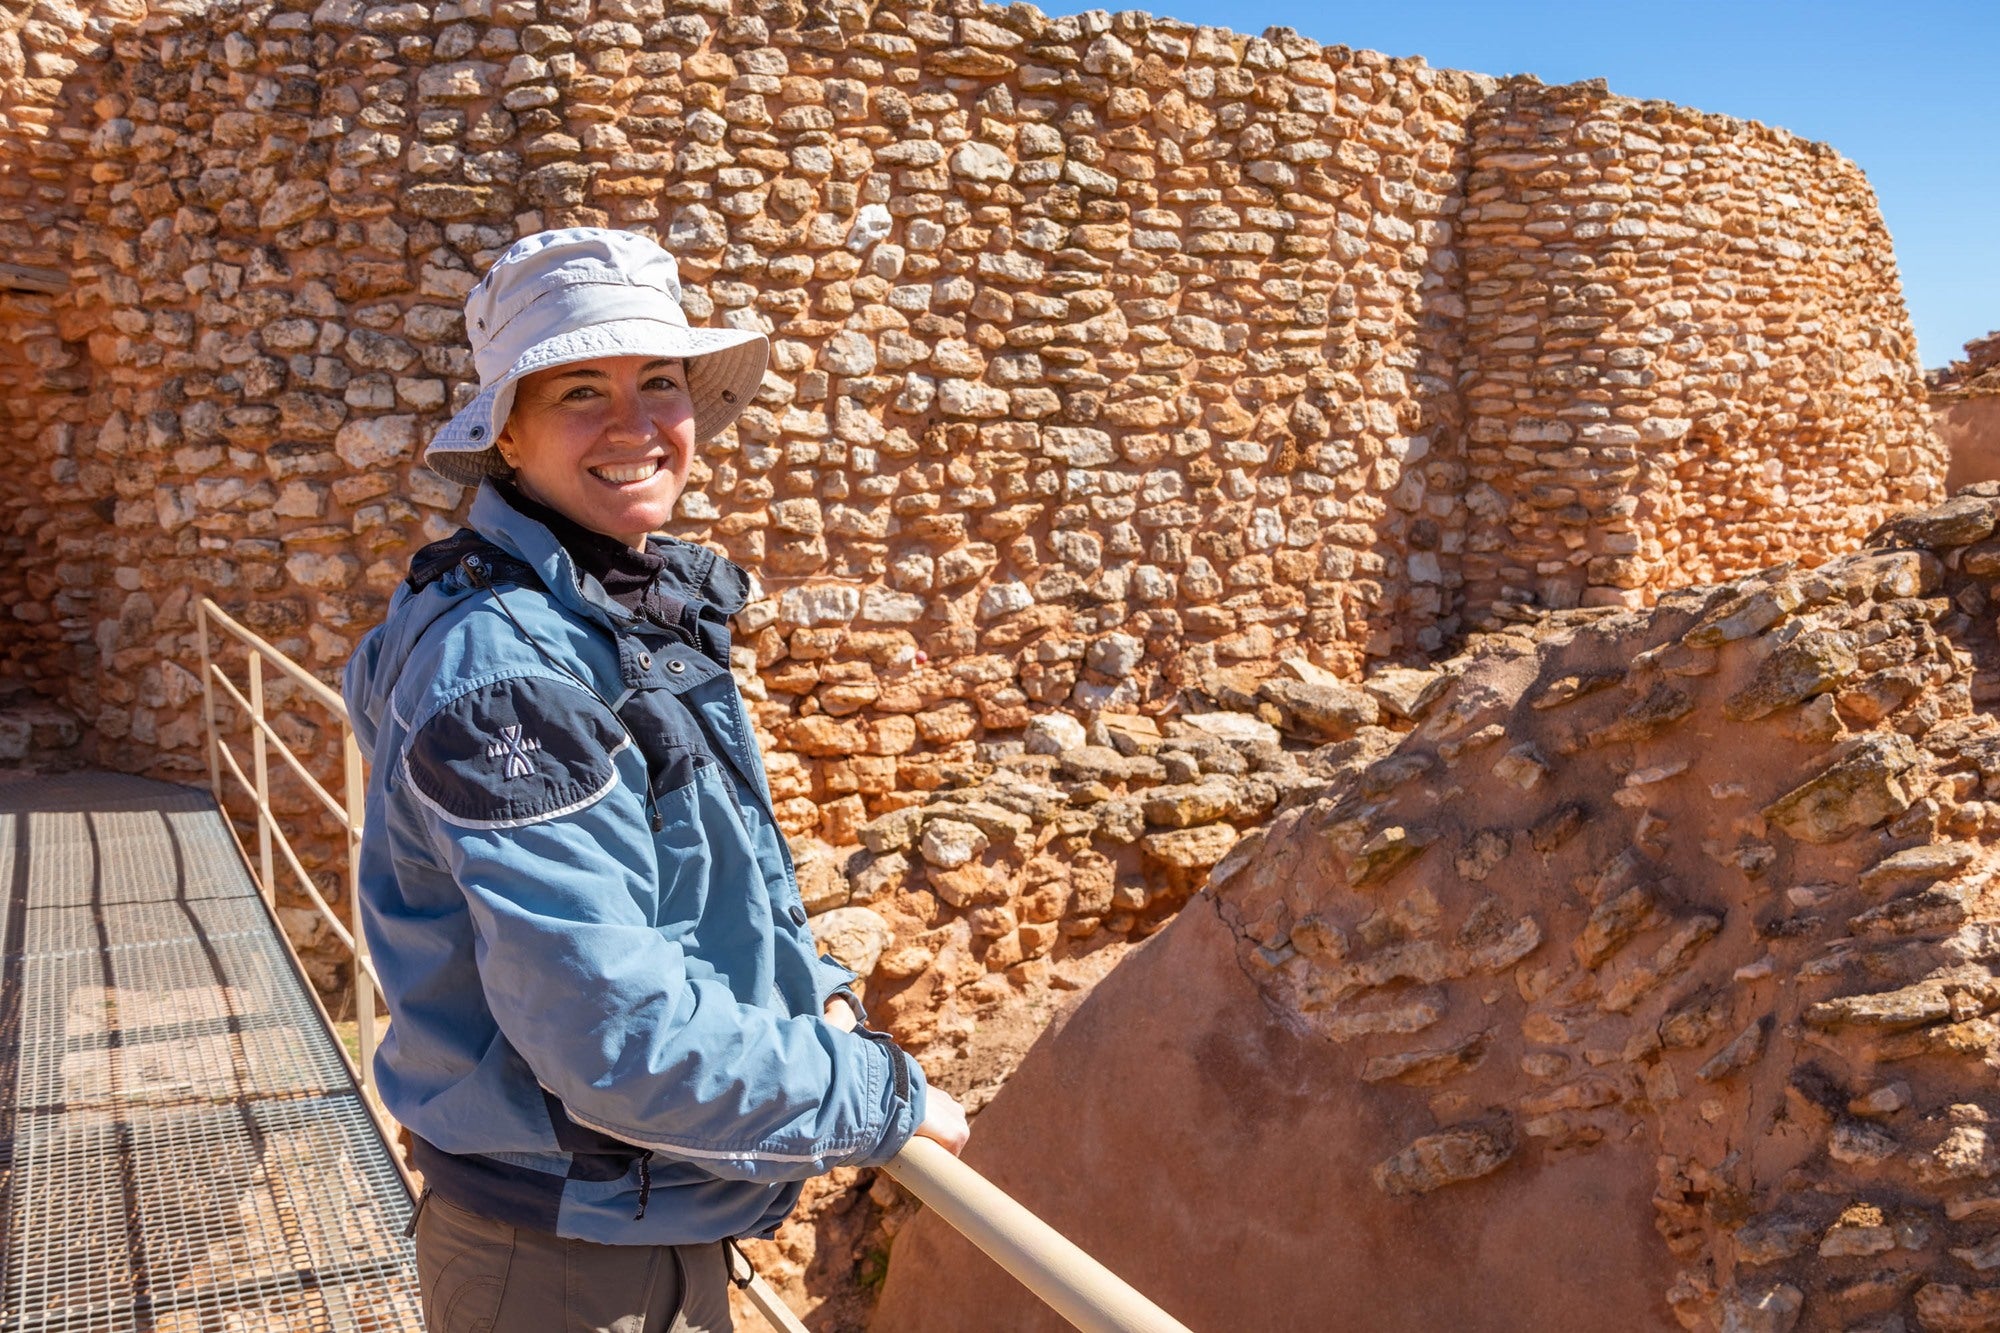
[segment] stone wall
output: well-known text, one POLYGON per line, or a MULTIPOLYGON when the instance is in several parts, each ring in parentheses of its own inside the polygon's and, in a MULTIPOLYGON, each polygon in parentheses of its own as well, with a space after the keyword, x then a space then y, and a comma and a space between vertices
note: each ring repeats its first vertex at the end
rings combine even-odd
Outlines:
POLYGON ((1600 83, 1551 88, 1514 84, 1482 105, 1470 125, 1470 173, 1458 225, 1464 272, 1466 352, 1461 372, 1468 477, 1464 607, 1475 624, 1512 605, 1642 605, 1661 590, 1854 548, 1887 508, 1933 497, 1943 460, 1913 404, 1915 345, 1894 273, 1889 240, 1862 172, 1826 147, 1777 130, 1667 104, 1608 97, 1600 83))
MULTIPOLYGON (((713 0, 471 0, 456 4, 0 3, 0 234, 6 261, 66 271, 66 293, 0 293, 0 691, 21 680, 88 721, 102 763, 196 781, 203 773, 193 604, 201 591, 330 679, 420 544, 453 530, 469 497, 414 462, 420 441, 473 391, 459 308, 475 278, 513 238, 544 226, 591 222, 647 230, 680 255, 695 317, 770 331, 773 371, 739 428, 705 448, 676 529, 756 568, 767 591, 738 621, 739 664, 823 935, 870 974, 870 1002, 943 1084, 979 1102, 1011 1071, 1064 988, 1087 986, 1177 908, 1244 828, 1376 758, 1406 724, 1422 683, 1387 667, 1449 652, 1471 629, 1547 607, 1642 602, 1682 582, 1850 550, 1886 511, 1933 496, 1940 474, 1885 233, 1856 168, 1781 131, 1578 87, 1495 81, 1272 33, 1259 39, 1127 13, 1049 20, 1025 5, 880 8, 713 0), (1255 713, 1226 724, 1168 716, 1201 706, 1255 713)), ((821 1184, 763 1261, 833 1325, 864 1305, 852 1260, 896 1215, 852 1206, 853 1172, 821 1184)), ((274 682, 278 730, 332 766, 329 722, 274 682)), ((315 869, 335 864, 306 793, 282 783, 273 801, 315 869)), ((323 986, 337 981, 302 913, 286 916, 323 986)))
MULTIPOLYGON (((606 223, 650 231, 682 257, 695 317, 770 330, 773 371, 739 428, 705 448, 677 528, 758 568, 770 591, 739 622, 744 667, 788 829, 838 846, 1050 709, 1165 712, 1216 667, 1297 656, 1353 680, 1375 663, 1429 653, 1518 604, 1641 600, 1678 580, 1850 547, 1886 509, 1930 495, 1939 472, 1886 238, 1860 173, 1830 152, 1767 128, 1577 88, 1491 80, 1273 34, 1259 39, 1129 13, 1048 20, 1027 6, 884 7, 600 0, 198 5, 109 0, 91 9, 9 6, 0 34, 0 237, 15 260, 67 269, 67 294, 0 297, 0 355, 8 367, 0 490, 12 617, 0 666, 78 709, 109 764, 186 777, 201 771, 190 594, 202 589, 329 677, 379 611, 413 547, 452 530, 467 498, 414 463, 418 442, 473 390, 458 306, 479 272, 516 236, 549 224, 606 223)), ((325 723, 298 712, 282 726, 311 745, 325 723)))
POLYGON ((1948 462, 1947 484, 1950 489, 1986 481, 2000 480, 2000 331, 1967 343, 1962 357, 1941 370, 1927 373, 1933 424, 1948 462))

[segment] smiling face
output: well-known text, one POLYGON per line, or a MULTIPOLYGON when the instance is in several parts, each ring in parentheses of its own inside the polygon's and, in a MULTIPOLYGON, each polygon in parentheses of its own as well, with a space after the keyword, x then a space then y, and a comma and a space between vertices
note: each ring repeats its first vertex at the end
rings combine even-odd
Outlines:
POLYGON ((523 492, 585 527, 642 549, 646 535, 666 524, 686 482, 692 460, 695 426, 684 361, 627 355, 570 363, 528 375, 517 383, 513 409, 495 444, 523 492))

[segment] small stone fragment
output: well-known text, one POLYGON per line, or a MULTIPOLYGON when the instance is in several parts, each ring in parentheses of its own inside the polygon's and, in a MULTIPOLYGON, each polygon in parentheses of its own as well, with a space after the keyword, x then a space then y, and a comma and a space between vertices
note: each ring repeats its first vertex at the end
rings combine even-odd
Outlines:
POLYGON ((1373 1057, 1365 1064, 1361 1076, 1367 1083, 1394 1081, 1417 1086, 1432 1086, 1477 1068, 1484 1062, 1491 1036, 1490 1031, 1471 1035, 1448 1047, 1373 1057))
POLYGON ((1485 1176, 1502 1167, 1515 1153, 1518 1141, 1511 1119, 1495 1118, 1484 1123, 1465 1125, 1414 1140, 1409 1146, 1376 1166, 1371 1174, 1377 1188, 1392 1196, 1419 1195, 1456 1183, 1485 1176))
POLYGON ((1286 729, 1310 738, 1332 741, 1347 739, 1360 727, 1376 724, 1382 711, 1374 697, 1365 691, 1338 684, 1320 684, 1273 677, 1263 682, 1258 691, 1258 698, 1276 706, 1286 729))
POLYGON ((1411 829, 1400 826, 1389 826, 1377 832, 1364 843, 1347 869, 1347 881, 1350 887, 1361 888, 1379 883, 1389 878, 1418 855, 1435 840, 1435 833, 1424 829, 1411 829))
POLYGON ((1163 832, 1148 834, 1139 841, 1146 855, 1167 865, 1184 870, 1206 870, 1224 857, 1238 838, 1237 830, 1229 824, 1211 824, 1198 827, 1178 828, 1163 832))
POLYGON ((1696 1078, 1709 1083, 1719 1082, 1753 1063, 1763 1052, 1770 1025, 1769 1018, 1760 1018, 1746 1027, 1724 1047, 1698 1069, 1696 1078))

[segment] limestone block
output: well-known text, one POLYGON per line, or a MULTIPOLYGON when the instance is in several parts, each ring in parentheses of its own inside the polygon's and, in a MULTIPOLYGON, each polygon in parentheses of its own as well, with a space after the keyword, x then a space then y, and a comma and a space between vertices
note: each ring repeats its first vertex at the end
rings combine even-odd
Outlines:
POLYGON ((1141 846, 1147 856, 1179 870, 1204 872, 1224 858, 1240 836, 1230 824, 1209 824, 1147 834, 1141 840, 1141 846))
POLYGON ((348 467, 358 470, 367 470, 398 462, 413 454, 417 441, 416 418, 412 415, 390 415, 353 419, 343 425, 335 436, 334 450, 348 467))
POLYGON ((815 943, 838 963, 865 979, 873 973, 885 950, 894 941, 894 933, 886 921, 877 913, 867 907, 845 906, 828 911, 813 918, 811 928, 815 943))
POLYGON ((1085 730, 1082 723, 1065 713, 1052 713, 1035 716, 1027 726, 1024 741, 1027 752, 1033 754, 1060 755, 1083 746, 1086 742, 1085 730))
POLYGON ((947 870, 962 866, 985 850, 989 844, 986 834, 975 825, 953 819, 932 819, 925 822, 919 848, 926 862, 933 866, 947 870))

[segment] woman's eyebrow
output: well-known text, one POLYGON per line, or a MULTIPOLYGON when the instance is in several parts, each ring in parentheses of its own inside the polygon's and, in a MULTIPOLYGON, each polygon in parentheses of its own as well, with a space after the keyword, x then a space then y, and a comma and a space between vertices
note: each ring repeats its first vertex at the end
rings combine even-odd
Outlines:
MULTIPOLYGON (((551 382, 572 378, 605 378, 605 372, 585 366, 562 371, 551 377, 551 382)), ((641 368, 641 373, 647 373, 661 367, 675 367, 682 364, 680 360, 669 358, 660 358, 649 362, 641 368)))

